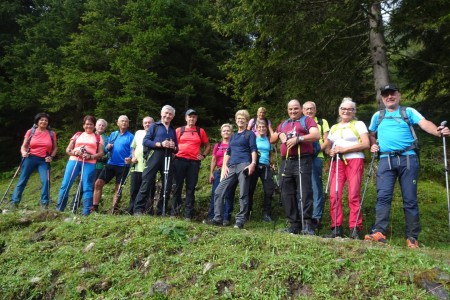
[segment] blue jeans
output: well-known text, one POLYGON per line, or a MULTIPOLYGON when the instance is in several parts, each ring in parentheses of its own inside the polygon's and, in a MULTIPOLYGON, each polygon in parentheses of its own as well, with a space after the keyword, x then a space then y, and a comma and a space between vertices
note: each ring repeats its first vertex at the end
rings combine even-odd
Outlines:
POLYGON ((40 201, 42 205, 47 205, 49 202, 49 187, 50 181, 48 180, 50 169, 49 164, 45 162, 45 158, 38 157, 33 155, 29 155, 28 157, 24 159, 21 169, 21 174, 18 183, 15 188, 12 197, 12 203, 18 204, 22 198, 22 194, 29 179, 33 171, 37 168, 39 175, 42 187, 41 188, 41 199, 40 201))
MULTIPOLYGON (((234 197, 237 186, 237 184, 233 186, 228 187, 225 196, 223 219, 224 220, 230 221, 232 212, 233 211, 234 201, 234 197)), ((213 174, 214 175, 214 179, 212 184, 212 188, 210 205, 208 213, 208 219, 211 219, 210 220, 214 218, 214 197, 215 191, 220 182, 220 179, 221 169, 217 169, 213 174)))
POLYGON ((78 162, 78 164, 76 160, 69 160, 66 166, 65 172, 59 193, 58 198, 56 209, 63 212, 67 204, 68 199, 70 190, 76 177, 79 175, 83 166, 83 175, 81 181, 83 192, 83 204, 82 215, 89 215, 93 202, 93 191, 95 172, 95 163, 86 163, 78 162))
POLYGON ((397 156, 381 158, 379 163, 376 182, 377 192, 376 215, 376 220, 373 228, 373 232, 380 232, 384 234, 388 233, 388 226, 394 187, 398 177, 403 199, 403 207, 405 215, 406 231, 406 237, 413 237, 417 239, 420 232, 419 211, 417 199, 418 160, 416 155, 409 155, 409 170, 408 167, 408 156, 397 156))
POLYGON ((323 159, 319 157, 314 157, 312 163, 312 178, 313 200, 313 212, 312 219, 321 219, 323 214, 324 205, 323 186, 322 176, 323 164, 323 159))

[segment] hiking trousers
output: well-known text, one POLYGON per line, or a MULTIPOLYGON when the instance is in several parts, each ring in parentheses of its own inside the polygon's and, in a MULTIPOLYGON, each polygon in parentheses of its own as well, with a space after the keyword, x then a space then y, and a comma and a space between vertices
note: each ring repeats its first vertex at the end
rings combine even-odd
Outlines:
POLYGON ((359 216, 357 225, 355 224, 361 200, 361 184, 363 176, 364 166, 364 158, 354 158, 352 159, 347 159, 346 163, 341 159, 338 160, 338 197, 336 202, 336 165, 335 161, 331 166, 331 176, 329 190, 330 188, 330 206, 331 228, 342 226, 343 222, 342 197, 344 188, 346 181, 348 184, 348 197, 349 215, 348 224, 349 228, 356 227, 361 230, 362 228, 362 215, 359 216))
POLYGON ((312 160, 312 178, 313 200, 313 213, 312 218, 320 220, 322 218, 324 206, 323 180, 322 178, 323 162, 323 158, 319 157, 314 157, 312 160))
POLYGON ((373 232, 380 232, 386 235, 388 228, 393 192, 396 180, 399 179, 400 186, 403 200, 403 208, 405 216, 406 230, 406 237, 412 237, 417 239, 420 232, 419 207, 418 208, 417 193, 418 169, 419 167, 417 155, 409 155, 409 159, 405 154, 400 156, 393 156, 381 158, 379 163, 376 180, 377 193, 376 212, 376 220, 373 228, 373 232))
POLYGON ((47 205, 49 202, 49 182, 47 179, 47 172, 49 168, 49 164, 45 163, 45 158, 32 155, 25 158, 22 164, 19 180, 14 190, 12 197, 12 202, 18 204, 22 198, 22 194, 29 179, 33 171, 37 169, 41 183, 41 196, 40 203, 43 205, 47 205))

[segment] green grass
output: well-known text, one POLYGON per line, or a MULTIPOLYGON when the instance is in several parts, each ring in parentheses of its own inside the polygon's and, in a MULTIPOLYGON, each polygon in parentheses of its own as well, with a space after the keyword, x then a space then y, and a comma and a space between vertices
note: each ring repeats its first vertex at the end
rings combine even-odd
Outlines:
MULTIPOLYGON (((40 190, 37 175, 30 178, 19 212, 0 215, 0 294, 3 299, 277 299, 433 299, 433 295, 420 286, 421 279, 428 278, 450 290, 450 239, 444 182, 425 180, 419 181, 419 193, 422 229, 419 250, 410 250, 405 248, 403 211, 398 186, 395 191, 387 246, 346 239, 323 239, 319 237, 292 236, 277 231, 287 225, 276 195, 274 205, 277 221, 274 225, 261 222, 260 188, 255 199, 255 213, 243 230, 202 225, 199 221, 204 218, 209 204, 210 186, 207 182, 207 165, 203 164, 197 192, 197 216, 195 222, 186 222, 180 219, 147 216, 139 218, 101 214, 83 217, 69 213, 38 212, 40 190), (433 279, 436 273, 441 274, 440 279, 433 279)), ((369 184, 363 209, 364 228, 367 232, 374 219, 375 190, 373 177, 369 184)), ((63 170, 64 162, 58 162, 53 169, 52 201, 54 205, 63 170)), ((101 210, 105 213, 111 204, 113 186, 107 185, 104 191, 101 210)), ((0 184, 2 193, 10 181, 10 177, 0 184)), ((324 224, 329 224, 327 202, 324 224)))

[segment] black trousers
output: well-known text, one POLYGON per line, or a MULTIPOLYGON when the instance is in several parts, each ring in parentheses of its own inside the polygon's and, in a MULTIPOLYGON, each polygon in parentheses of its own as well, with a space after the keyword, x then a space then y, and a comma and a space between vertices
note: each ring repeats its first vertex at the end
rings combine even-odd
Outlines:
POLYGON ((163 215, 163 205, 165 209, 164 213, 168 212, 168 204, 170 195, 173 167, 172 169, 173 160, 170 156, 170 162, 168 171, 168 175, 164 173, 166 151, 163 149, 154 149, 147 160, 145 169, 142 174, 142 182, 136 197, 133 213, 145 213, 146 204, 151 191, 155 189, 155 185, 157 173, 160 173, 162 180, 163 191, 161 193, 160 200, 157 205, 157 215, 163 215), (164 191, 164 187, 166 187, 165 194, 164 191), (166 183, 167 178, 167 185, 166 183))
POLYGON ((272 175, 272 171, 268 165, 258 165, 255 170, 255 172, 251 175, 250 180, 249 197, 248 214, 252 211, 254 193, 256 188, 258 179, 260 178, 263 186, 264 195, 263 208, 263 215, 271 215, 272 210, 272 206, 271 206, 273 194, 275 189, 275 185, 273 181, 272 175))
POLYGON ((292 160, 282 160, 280 168, 281 188, 281 196, 283 205, 287 219, 293 229, 302 229, 302 225, 301 208, 303 208, 303 219, 306 225, 310 225, 313 209, 313 200, 312 181, 311 177, 312 171, 312 157, 302 157, 300 160, 300 169, 298 159, 292 160))

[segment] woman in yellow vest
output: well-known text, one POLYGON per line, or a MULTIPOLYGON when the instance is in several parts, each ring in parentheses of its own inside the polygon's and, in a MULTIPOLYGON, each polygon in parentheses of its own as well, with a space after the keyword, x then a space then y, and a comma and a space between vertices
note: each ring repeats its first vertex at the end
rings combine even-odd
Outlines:
POLYGON ((356 103, 350 98, 344 98, 339 108, 339 114, 338 123, 332 126, 329 134, 326 148, 326 152, 333 158, 331 165, 330 194, 330 206, 331 228, 330 234, 323 236, 328 238, 343 237, 342 222, 343 224, 342 195, 345 183, 348 182, 348 201, 350 210, 349 219, 350 237, 358 240, 362 227, 362 218, 357 218, 358 211, 361 199, 360 192, 364 166, 364 155, 363 150, 369 149, 370 144, 367 127, 362 121, 357 121, 355 116, 356 112, 356 103))

